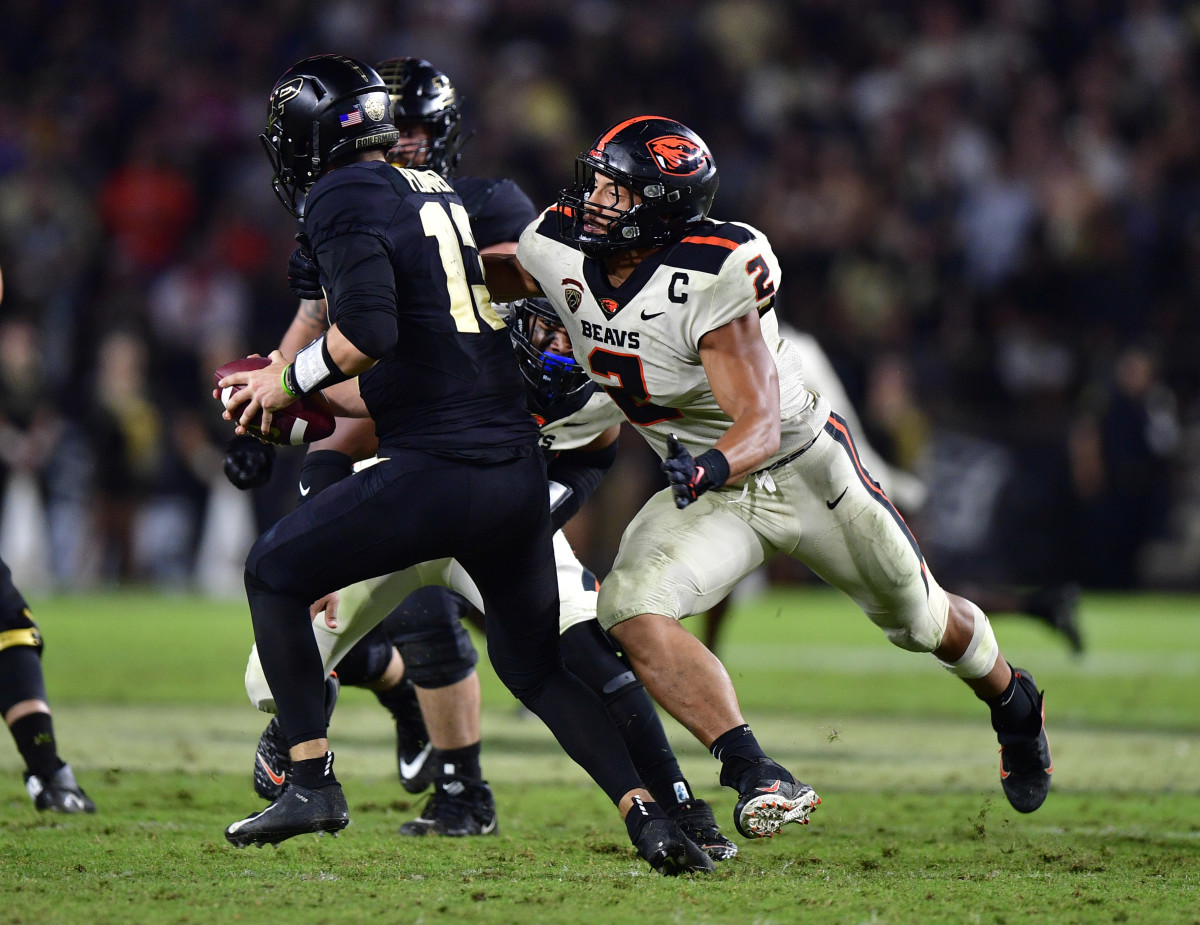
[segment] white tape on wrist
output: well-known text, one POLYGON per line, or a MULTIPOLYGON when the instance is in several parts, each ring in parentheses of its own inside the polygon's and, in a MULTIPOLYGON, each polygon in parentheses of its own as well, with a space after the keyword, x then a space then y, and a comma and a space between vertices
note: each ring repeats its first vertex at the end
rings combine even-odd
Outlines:
POLYGON ((302 394, 308 394, 320 388, 322 383, 330 377, 331 371, 325 360, 325 338, 323 334, 298 352, 293 365, 293 370, 296 384, 300 389, 302 394))

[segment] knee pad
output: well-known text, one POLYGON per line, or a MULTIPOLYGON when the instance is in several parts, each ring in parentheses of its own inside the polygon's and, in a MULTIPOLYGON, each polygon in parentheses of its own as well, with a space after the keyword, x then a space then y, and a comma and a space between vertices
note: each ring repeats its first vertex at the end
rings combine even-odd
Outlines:
POLYGON ((948 597, 938 584, 930 580, 928 592, 921 601, 911 601, 897 604, 894 610, 884 613, 868 613, 869 618, 884 631, 885 635, 892 644, 907 651, 920 652, 932 652, 940 645, 944 636, 949 607, 948 597))
POLYGON ((979 607, 972 602, 966 601, 974 616, 974 632, 966 650, 960 658, 952 663, 939 660, 940 664, 956 677, 966 680, 974 679, 986 676, 993 668, 999 656, 999 648, 988 618, 979 607))
POLYGON ((468 632, 460 621, 460 614, 471 606, 460 596, 443 588, 429 587, 410 595, 384 622, 386 634, 399 651, 404 661, 406 674, 417 686, 428 689, 442 688, 461 681, 474 671, 478 656, 468 632))
POLYGON ((393 647, 391 642, 380 628, 376 627, 350 649, 337 664, 336 668, 339 680, 343 685, 362 686, 379 679, 386 672, 391 660, 393 647))

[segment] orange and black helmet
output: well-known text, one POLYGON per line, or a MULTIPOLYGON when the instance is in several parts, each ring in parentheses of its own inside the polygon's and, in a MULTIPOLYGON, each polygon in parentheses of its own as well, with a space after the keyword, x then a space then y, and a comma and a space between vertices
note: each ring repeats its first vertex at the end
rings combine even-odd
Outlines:
POLYGON ((690 224, 706 219, 718 189, 718 171, 708 146, 696 133, 676 120, 659 116, 637 116, 616 124, 600 135, 589 149, 576 158, 575 185, 559 194, 561 232, 577 243, 586 255, 596 257, 631 249, 665 245, 682 238, 690 224), (641 201, 610 221, 604 234, 587 233, 584 220, 589 210, 597 211, 587 203, 597 172, 636 192, 641 201))

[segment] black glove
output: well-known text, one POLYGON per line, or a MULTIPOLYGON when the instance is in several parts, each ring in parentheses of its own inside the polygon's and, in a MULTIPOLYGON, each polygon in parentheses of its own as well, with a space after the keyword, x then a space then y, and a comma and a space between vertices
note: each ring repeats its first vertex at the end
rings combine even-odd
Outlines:
POLYGON ((248 435, 237 435, 232 438, 227 447, 224 463, 224 472, 229 481, 238 489, 245 490, 266 484, 271 477, 275 455, 275 447, 248 435))
POLYGON ((668 457, 660 464, 671 485, 676 507, 682 510, 706 491, 724 484, 729 474, 729 465, 722 453, 714 448, 707 451, 699 457, 693 458, 690 453, 678 440, 673 433, 668 438, 668 457))
POLYGON ((300 234, 296 236, 300 243, 290 256, 288 263, 288 279, 289 285, 294 294, 302 299, 318 301, 326 297, 319 280, 319 271, 306 235, 300 234))

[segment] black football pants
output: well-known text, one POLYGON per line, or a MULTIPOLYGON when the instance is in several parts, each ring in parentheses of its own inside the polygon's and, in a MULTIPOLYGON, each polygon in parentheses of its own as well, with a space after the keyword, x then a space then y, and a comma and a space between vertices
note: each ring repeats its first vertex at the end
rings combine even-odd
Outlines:
POLYGON ((278 708, 279 718, 291 745, 325 736, 323 669, 309 619, 309 604, 332 591, 430 559, 455 557, 474 580, 486 606, 488 654, 499 677, 514 695, 547 724, 567 753, 589 773, 614 802, 640 783, 623 743, 598 698, 564 667, 559 649, 557 586, 546 480, 538 454, 498 464, 469 464, 410 450, 380 451, 385 460, 334 484, 273 525, 256 541, 247 559, 245 580, 259 656, 278 708))

